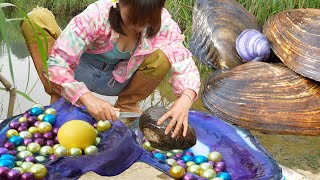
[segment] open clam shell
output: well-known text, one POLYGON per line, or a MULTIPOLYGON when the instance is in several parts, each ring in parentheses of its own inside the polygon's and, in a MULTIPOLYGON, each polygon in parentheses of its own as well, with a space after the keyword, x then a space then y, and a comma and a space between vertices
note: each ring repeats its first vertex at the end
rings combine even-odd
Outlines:
POLYGON ((267 21, 264 26, 264 33, 270 42, 271 43, 271 47, 276 55, 280 58, 283 63, 291 69, 300 74, 313 80, 320 81, 320 72, 319 74, 320 66, 320 9, 292 9, 280 12, 270 17, 267 21))
POLYGON ((245 62, 237 55, 236 47, 236 39, 245 29, 254 29, 261 30, 257 23, 254 16, 253 16, 240 4, 234 0, 197 0, 194 6, 193 15, 193 21, 192 34, 189 45, 192 52, 201 62, 210 66, 214 69, 232 68, 245 62))
POLYGON ((205 84, 202 96, 202 100, 206 108, 210 110, 214 115, 226 121, 243 127, 249 129, 254 129, 266 133, 286 134, 309 135, 320 135, 320 87, 318 83, 307 78, 302 77, 282 64, 273 64, 261 62, 251 62, 239 66, 231 70, 225 70, 215 73, 209 78, 205 84))

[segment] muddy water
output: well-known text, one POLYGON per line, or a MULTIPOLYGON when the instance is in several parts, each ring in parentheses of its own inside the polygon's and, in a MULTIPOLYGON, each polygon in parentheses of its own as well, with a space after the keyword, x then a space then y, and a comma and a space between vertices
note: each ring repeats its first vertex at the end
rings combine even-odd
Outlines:
MULTIPOLYGON (((252 132, 260 141, 263 146, 268 150, 279 163, 290 168, 310 171, 313 173, 320 173, 320 137, 287 136, 283 135, 267 135, 256 132, 252 132)), ((32 61, 23 45, 17 45, 12 47, 13 49, 13 53, 12 57, 14 70, 15 87, 19 90, 29 95, 35 102, 48 106, 50 97, 45 93, 34 67, 32 61), (30 72, 28 78, 28 68, 30 65, 30 72)), ((141 108, 145 109, 151 106, 159 105, 170 108, 175 99, 175 97, 172 92, 167 77, 160 85, 156 91, 144 101, 140 103, 141 108)), ((1 51, 0 58, 0 64, 1 74, 5 76, 11 82, 13 82, 10 75, 8 59, 8 53, 1 51)), ((22 113, 31 107, 33 103, 18 95, 16 101, 14 112, 15 115, 22 113)), ((6 119, 7 113, 9 94, 4 91, 0 91, 0 119, 6 119)), ((192 109, 208 112, 203 106, 199 98, 193 105, 192 109)), ((116 97, 103 96, 96 94, 98 96, 112 103, 116 102, 116 97)), ((211 72, 201 67, 201 76, 204 80, 211 72)), ((1 84, 0 87, 4 87, 1 84)))

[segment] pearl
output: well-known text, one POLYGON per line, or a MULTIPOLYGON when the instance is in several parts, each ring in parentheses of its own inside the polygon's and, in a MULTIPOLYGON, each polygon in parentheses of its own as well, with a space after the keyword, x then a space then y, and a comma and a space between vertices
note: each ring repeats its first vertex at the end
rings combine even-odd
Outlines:
POLYGON ((92 145, 93 146, 89 146, 84 149, 84 153, 87 155, 92 154, 90 155, 98 153, 98 148, 97 147, 92 145))
POLYGON ((142 146, 143 146, 144 149, 150 152, 151 151, 155 150, 156 149, 152 147, 150 143, 151 142, 144 142, 142 146))
POLYGON ((56 159, 56 156, 52 154, 53 155, 50 155, 49 159, 52 160, 56 159))
POLYGON ((53 108, 49 108, 45 110, 45 114, 51 114, 55 116, 57 115, 57 113, 55 109, 53 108))
POLYGON ((27 162, 37 163, 36 162, 36 158, 32 156, 28 156, 25 160, 27 162))
POLYGON ((25 126, 22 126, 18 127, 17 131, 18 129, 18 133, 19 132, 28 130, 27 129, 27 127, 25 126))
POLYGON ((9 154, 14 156, 18 153, 17 152, 16 150, 11 150, 7 152, 9 153, 9 154))
POLYGON ((193 165, 194 165, 196 164, 192 161, 190 161, 186 163, 186 166, 189 167, 193 165))
POLYGON ((40 132, 36 132, 33 136, 35 137, 33 138, 42 138, 43 136, 40 132))
POLYGON ((46 122, 41 122, 37 127, 38 132, 42 133, 43 134, 47 132, 53 131, 52 130, 52 125, 50 123, 46 122))
POLYGON ((20 174, 24 173, 24 170, 20 167, 15 167, 11 169, 13 169, 17 170, 21 173, 20 174))
POLYGON ((53 139, 54 136, 52 132, 48 132, 44 133, 43 137, 49 140, 52 139, 53 139))
POLYGON ((34 104, 32 107, 32 108, 37 107, 41 109, 43 111, 44 110, 44 106, 40 104, 34 104))
POLYGON ((12 150, 16 147, 15 146, 12 142, 6 142, 4 145, 4 147, 10 150, 12 150))
POLYGON ((166 164, 168 164, 170 166, 176 166, 179 164, 173 159, 166 159, 165 162, 166 160, 166 164))
POLYGON ((207 155, 208 160, 216 162, 218 162, 222 160, 222 156, 221 153, 217 152, 218 151, 214 151, 210 153, 209 153, 208 157, 207 155))
POLYGON ((15 169, 11 169, 7 174, 7 178, 11 180, 21 179, 20 178, 21 174, 20 176, 20 171, 19 171, 15 169))
POLYGON ((21 121, 20 126, 26 126, 24 127, 28 128, 29 124, 28 122, 22 122, 21 121))
POLYGON ((232 178, 230 174, 226 172, 220 172, 218 175, 218 177, 223 179, 224 180, 232 180, 232 178))
POLYGON ((205 156, 199 155, 200 156, 195 156, 194 158, 194 162, 199 165, 200 164, 208 161, 208 160, 205 156))
POLYGON ((56 148, 62 145, 59 144, 55 144, 53 147, 54 150, 56 148))
POLYGON ((53 148, 50 146, 44 146, 40 148, 39 154, 44 156, 48 156, 52 154, 53 154, 53 148))
POLYGON ((22 151, 18 153, 17 156, 20 160, 25 160, 25 158, 29 156, 33 156, 33 154, 29 151, 22 151))
POLYGON ((41 138, 36 138, 34 141, 34 142, 39 144, 41 146, 45 145, 46 143, 45 139, 41 138))
POLYGON ((25 122, 28 122, 27 118, 22 116, 22 118, 21 116, 18 120, 19 123, 25 122))
POLYGON ((6 159, 0 159, 0 167, 5 167, 3 166, 10 168, 10 169, 14 167, 14 162, 12 160, 6 159))
POLYGON ((15 121, 13 121, 9 123, 9 127, 12 129, 17 129, 19 126, 19 122, 15 121))
POLYGON ((35 158, 37 163, 44 163, 48 161, 48 160, 45 156, 39 155, 41 156, 36 156, 35 158))
POLYGON ((30 114, 33 116, 37 116, 41 114, 43 112, 41 108, 37 107, 34 107, 30 109, 30 114))
POLYGON ((193 157, 194 156, 193 152, 191 152, 189 151, 184 154, 189 155, 193 157))
POLYGON ((46 143, 46 145, 50 146, 54 146, 55 144, 56 143, 52 140, 47 140, 46 143))
POLYGON ((24 113, 23 116, 27 118, 31 115, 30 114, 28 111, 24 113))
POLYGON ((9 140, 9 142, 13 143, 15 146, 18 146, 22 144, 23 140, 23 138, 18 136, 12 136, 9 140))
POLYGON ((27 150, 26 146, 19 146, 16 148, 18 152, 19 152, 27 150))
POLYGON ((206 170, 205 170, 199 175, 203 178, 208 179, 212 178, 216 176, 216 172, 212 169, 208 169, 206 170))
POLYGON ((23 144, 26 146, 32 142, 33 142, 32 139, 24 139, 23 144))
POLYGON ((31 127, 27 130, 32 134, 36 134, 34 133, 38 132, 36 127, 32 127, 34 126, 31 127))
POLYGON ((56 135, 58 134, 59 128, 54 128, 52 132, 56 135))
POLYGON ((6 177, 8 172, 9 172, 10 169, 8 167, 4 166, 3 166, 1 167, 0 168, 0 177, 6 177))
POLYGON ((39 121, 43 121, 43 117, 44 118, 46 114, 39 114, 41 115, 37 116, 37 120, 39 121))
POLYGON ((22 166, 20 165, 24 162, 22 161, 16 161, 15 164, 17 166, 22 166))
POLYGON ((28 118, 28 122, 31 124, 35 123, 37 120, 38 119, 34 116, 29 116, 28 118))
POLYGON ((62 146, 57 146, 59 147, 54 148, 54 155, 57 157, 67 156, 67 149, 66 148, 62 146))
POLYGON ((20 137, 24 139, 31 139, 32 138, 32 134, 28 131, 21 131, 19 134, 20 137))
POLYGON ((193 157, 189 155, 185 155, 180 158, 185 162, 193 161, 193 157))
POLYGON ((4 160, 4 159, 8 160, 15 161, 16 158, 12 155, 10 154, 3 154, 0 159, 0 160, 4 160))
POLYGON ((8 149, 6 148, 0 147, 0 155, 5 154, 9 153, 8 152, 8 149))
POLYGON ((17 130, 13 129, 9 129, 6 133, 6 135, 8 139, 12 137, 13 136, 18 136, 19 134, 17 130))
POLYGON ((32 143, 28 144, 27 149, 29 151, 33 153, 38 153, 41 147, 39 144, 34 142, 35 143, 32 143))
POLYGON ((56 120, 56 116, 51 114, 48 114, 44 116, 42 121, 45 122, 47 122, 51 124, 51 125, 55 124, 56 120))
POLYGON ((36 179, 40 179, 46 176, 47 172, 47 168, 44 165, 40 164, 35 164, 30 168, 30 172, 33 173, 33 174, 36 179))
POLYGON ((206 162, 199 165, 199 166, 202 170, 213 169, 213 166, 209 163, 206 162))
POLYGON ((40 121, 36 121, 34 124, 35 127, 39 127, 37 126, 42 122, 40 121))
POLYGON ((82 154, 82 150, 78 148, 70 148, 68 151, 68 155, 71 156, 81 156, 82 154))
POLYGON ((197 175, 200 175, 200 167, 197 165, 193 165, 187 168, 187 172, 190 172, 197 175))
POLYGON ((110 129, 111 127, 111 123, 108 121, 101 121, 101 120, 97 122, 97 128, 100 132, 104 132, 110 129))
POLYGON ((95 145, 98 145, 100 143, 101 139, 100 137, 96 137, 95 145))
POLYGON ((29 169, 30 169, 33 164, 34 166, 34 163, 30 162, 23 162, 20 166, 24 171, 25 172, 29 171, 29 169))
POLYGON ((179 166, 174 166, 170 168, 169 172, 170 176, 177 179, 182 178, 185 172, 185 169, 183 167, 179 166))
POLYGON ((191 174, 185 174, 183 178, 183 180, 195 180, 194 176, 191 174))
POLYGON ((34 180, 34 175, 30 172, 26 172, 21 175, 21 180, 34 180))
POLYGON ((175 155, 171 152, 167 152, 166 155, 166 157, 171 158, 175 155))
POLYGON ((171 151, 173 152, 172 153, 176 154, 181 153, 182 155, 183 151, 184 150, 176 149, 171 151))

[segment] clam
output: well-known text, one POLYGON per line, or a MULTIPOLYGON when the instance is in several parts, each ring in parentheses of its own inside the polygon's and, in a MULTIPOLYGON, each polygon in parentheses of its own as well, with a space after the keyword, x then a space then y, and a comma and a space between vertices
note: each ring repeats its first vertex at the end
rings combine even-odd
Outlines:
POLYGON ((270 17, 267 21, 264 26, 264 33, 270 42, 271 43, 271 47, 276 55, 279 57, 284 64, 294 71, 304 76, 320 82, 320 75, 319 71, 320 67, 320 9, 292 9, 288 10, 282 11, 270 17))
POLYGON ((228 122, 244 127, 244 128, 257 130, 266 133, 306 135, 320 135, 320 87, 318 83, 302 76, 301 76, 282 64, 275 64, 260 62, 249 62, 229 70, 220 70, 211 75, 205 83, 202 95, 202 100, 206 108, 212 112, 216 116, 228 122))
POLYGON ((173 132, 174 128, 171 131, 168 135, 165 135, 165 130, 171 119, 167 119, 162 125, 157 125, 157 122, 168 110, 162 107, 151 107, 145 111, 141 116, 139 119, 139 127, 144 135, 149 141, 152 147, 158 149, 163 150, 167 150, 180 149, 184 150, 191 147, 195 145, 196 141, 196 136, 194 131, 192 127, 188 126, 188 131, 186 137, 183 137, 183 129, 182 127, 176 136, 177 137, 171 138, 171 133, 173 132))
POLYGON ((201 62, 210 66, 214 69, 219 69, 232 68, 245 62, 237 55, 236 46, 236 39, 245 29, 253 29, 260 30, 260 28, 256 21, 254 16, 249 13, 243 6, 234 0, 197 0, 194 6, 193 15, 193 22, 192 33, 189 45, 191 51, 195 57, 201 61, 201 62))

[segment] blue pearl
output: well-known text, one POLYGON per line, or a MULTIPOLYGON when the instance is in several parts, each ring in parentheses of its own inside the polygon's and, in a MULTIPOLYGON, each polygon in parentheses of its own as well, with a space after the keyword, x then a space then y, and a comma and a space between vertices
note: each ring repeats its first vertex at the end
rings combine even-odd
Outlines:
POLYGON ((208 160, 205 156, 201 155, 194 157, 194 162, 198 165, 205 162, 208 162, 208 160))
POLYGON ((224 180, 232 180, 232 178, 230 174, 226 172, 220 172, 218 175, 218 177, 223 179, 224 180))
POLYGON ((185 163, 191 161, 193 161, 193 157, 189 155, 184 155, 184 157, 183 155, 181 159, 185 162, 185 163))
POLYGON ((3 166, 10 168, 10 169, 14 167, 14 162, 12 160, 6 159, 1 159, 0 162, 0 167, 4 167, 3 166))
POLYGON ((36 117, 41 114, 43 113, 41 112, 43 112, 41 108, 37 107, 34 107, 30 109, 30 113, 32 116, 36 116, 36 117))
POLYGON ((15 146, 18 146, 22 144, 23 140, 23 138, 19 136, 12 136, 9 140, 9 142, 13 143, 15 146))
POLYGON ((51 114, 48 114, 43 117, 43 121, 46 122, 50 123, 52 126, 56 121, 56 116, 51 114))
POLYGON ((10 154, 3 154, 2 156, 1 154, 0 160, 8 160, 15 161, 16 158, 12 155, 10 154))
POLYGON ((165 161, 166 160, 166 156, 165 158, 164 154, 159 153, 155 153, 153 156, 158 159, 162 161, 165 161))

